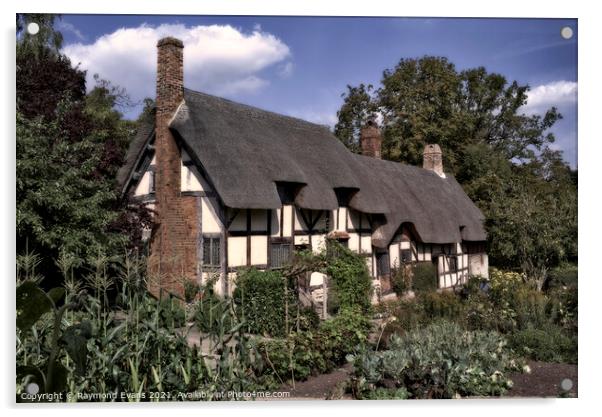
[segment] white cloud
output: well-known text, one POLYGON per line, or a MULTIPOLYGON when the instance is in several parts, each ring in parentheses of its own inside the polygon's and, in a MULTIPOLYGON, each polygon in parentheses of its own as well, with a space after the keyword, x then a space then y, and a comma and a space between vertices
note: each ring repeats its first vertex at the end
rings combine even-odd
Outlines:
POLYGON ((577 99, 577 82, 567 81, 555 81, 550 83, 534 87, 527 93, 528 99, 527 104, 522 109, 527 113, 539 113, 553 106, 559 107, 576 103, 577 99))
POLYGON ((188 27, 182 24, 164 24, 155 27, 144 24, 135 28, 122 28, 100 37, 90 44, 78 43, 66 45, 62 50, 72 61, 74 65, 81 63, 81 68, 87 70, 88 88, 93 87, 93 74, 97 73, 103 78, 126 89, 134 100, 155 96, 156 56, 156 42, 162 37, 171 36, 181 39, 184 44, 184 81, 187 88, 220 95, 234 95, 240 93, 252 93, 268 85, 269 81, 260 77, 260 72, 266 68, 284 61, 291 56, 287 45, 273 35, 262 31, 260 27, 256 27, 251 33, 245 33, 229 25, 194 26, 188 27))

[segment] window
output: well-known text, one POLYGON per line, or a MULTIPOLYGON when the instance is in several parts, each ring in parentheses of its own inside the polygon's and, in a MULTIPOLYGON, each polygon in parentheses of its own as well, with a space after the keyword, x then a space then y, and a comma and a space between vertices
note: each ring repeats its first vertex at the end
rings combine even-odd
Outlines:
POLYGON ((408 263, 412 262, 412 253, 411 249, 405 249, 401 250, 401 262, 404 263, 408 263))
POLYGON ((208 236, 203 236, 203 257, 202 261, 204 266, 219 267, 221 263, 220 260, 220 245, 221 241, 220 237, 208 236))
POLYGON ((390 260, 389 253, 387 252, 381 252, 376 254, 377 268, 377 270, 378 276, 382 276, 390 274, 390 260))
POLYGON ((149 171, 148 170, 149 176, 149 194, 155 193, 155 171, 151 171, 153 170, 149 171))
POLYGON ((457 272, 458 268, 457 267, 457 257, 455 256, 450 256, 449 258, 448 256, 449 267, 449 271, 453 273, 453 272, 457 272))
POLYGON ((291 249, 291 243, 272 243, 270 249, 271 249, 270 258, 270 266, 273 268, 281 268, 288 263, 290 259, 291 249))

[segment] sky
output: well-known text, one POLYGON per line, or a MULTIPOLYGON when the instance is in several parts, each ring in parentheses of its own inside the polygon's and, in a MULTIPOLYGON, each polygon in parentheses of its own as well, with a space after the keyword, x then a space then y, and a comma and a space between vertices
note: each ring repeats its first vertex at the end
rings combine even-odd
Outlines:
MULTIPOLYGON (((184 41, 184 85, 191 89, 217 95, 265 109, 333 127, 347 86, 368 83, 378 86, 383 70, 394 67, 400 59, 430 55, 447 57, 459 70, 483 66, 490 72, 501 73, 509 82, 514 81, 531 86, 528 104, 522 110, 528 114, 542 114, 552 106, 556 106, 564 117, 551 129, 557 138, 552 147, 563 151, 564 158, 575 169, 577 165, 577 47, 578 31, 576 19, 514 19, 410 18, 388 17, 371 18, 345 17, 101 15, 63 15, 57 26, 64 36, 63 52, 88 72, 88 89, 94 86, 93 74, 126 89, 135 103, 146 97, 154 97, 156 65, 156 41, 163 36, 176 36, 184 41), (567 39, 560 35, 563 27, 572 28, 572 37, 567 39)), ((142 109, 140 105, 123 110, 127 118, 136 118, 142 109)))

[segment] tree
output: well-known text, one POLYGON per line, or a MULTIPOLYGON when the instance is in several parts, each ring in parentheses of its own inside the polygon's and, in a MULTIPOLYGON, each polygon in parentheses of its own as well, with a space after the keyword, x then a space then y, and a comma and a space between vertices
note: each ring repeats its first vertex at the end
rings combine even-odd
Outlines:
POLYGON ((539 115, 525 115, 520 108, 527 103, 528 86, 508 81, 502 75, 488 72, 482 67, 459 71, 446 58, 426 56, 421 58, 401 59, 395 67, 384 71, 379 88, 375 90, 370 86, 348 86, 335 128, 335 134, 352 151, 359 152, 359 128, 371 117, 378 114, 382 117, 383 158, 421 166, 423 148, 429 143, 438 143, 442 148, 446 172, 453 174, 463 186, 467 193, 485 214, 492 262, 511 268, 519 268, 541 279, 541 271, 567 257, 576 256, 576 173, 572 173, 559 154, 548 147, 555 139, 549 129, 562 117, 554 107, 539 115))
MULTIPOLYGON (((17 20, 17 139, 16 156, 17 250, 21 251, 26 247, 39 253, 43 259, 50 260, 58 257, 60 251, 77 255, 85 262, 101 253, 111 255, 129 248, 140 247, 142 230, 150 221, 149 213, 140 207, 121 200, 115 186, 116 173, 121 164, 130 139, 135 133, 137 126, 135 122, 123 120, 121 113, 115 109, 129 104, 129 98, 124 90, 96 77, 96 86, 86 93, 85 72, 71 66, 70 60, 59 52, 62 36, 51 27, 56 17, 51 15, 18 15, 17 20), (40 31, 36 36, 23 33, 23 29, 30 20, 40 24, 40 31)), ((49 260, 45 268, 53 268, 53 263, 49 260)))

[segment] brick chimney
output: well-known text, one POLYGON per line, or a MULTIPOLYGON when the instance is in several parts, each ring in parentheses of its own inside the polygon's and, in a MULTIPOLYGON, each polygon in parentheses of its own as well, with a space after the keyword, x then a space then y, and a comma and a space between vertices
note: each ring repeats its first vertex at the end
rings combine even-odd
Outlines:
POLYGON ((445 175, 443 170, 442 153, 441 149, 438 144, 426 144, 423 154, 423 168, 437 173, 440 177, 445 178, 445 175))
POLYGON ((369 119, 365 126, 361 128, 360 135, 360 144, 361 150, 363 155, 379 159, 381 159, 381 154, 382 138, 378 127, 376 122, 372 119, 369 119))
POLYGON ((179 295, 183 294, 183 285, 182 278, 194 279, 196 275, 197 227, 197 203, 193 196, 181 196, 181 152, 178 143, 169 128, 169 123, 184 98, 183 81, 183 42, 168 36, 158 41, 157 46, 158 57, 157 68, 155 137, 156 175, 156 224, 153 232, 149 264, 150 276, 148 285, 150 292, 159 297, 172 293, 179 295))

